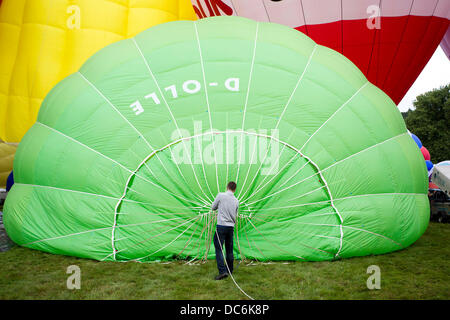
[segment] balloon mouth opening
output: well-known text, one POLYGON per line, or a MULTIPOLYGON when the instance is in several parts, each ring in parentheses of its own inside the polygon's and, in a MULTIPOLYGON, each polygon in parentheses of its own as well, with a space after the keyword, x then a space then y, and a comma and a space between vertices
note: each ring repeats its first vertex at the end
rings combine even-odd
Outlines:
MULTIPOLYGON (((238 186, 235 195, 240 202, 235 227, 236 232, 242 236, 247 231, 259 232, 266 225, 281 224, 294 217, 300 219, 308 215, 336 214, 331 202, 327 183, 322 177, 318 168, 310 159, 288 143, 271 135, 241 130, 228 130, 207 132, 194 136, 180 138, 149 154, 129 177, 122 198, 117 202, 112 242, 116 260, 151 260, 163 253, 165 248, 151 252, 152 243, 160 236, 174 232, 178 238, 188 235, 192 238, 202 239, 208 246, 204 248, 200 246, 197 253, 194 244, 187 243, 176 257, 207 256, 217 220, 217 213, 211 211, 211 205, 218 192, 225 192, 228 181, 235 181, 238 186), (119 242, 123 239, 133 242, 127 246, 119 242), (134 248, 127 253, 129 245, 134 248), (150 217, 152 224, 146 224, 150 217), (128 227, 133 220, 134 225, 128 227)), ((168 238, 166 244, 172 245, 168 238)), ((299 230, 303 229, 300 221, 299 230)))

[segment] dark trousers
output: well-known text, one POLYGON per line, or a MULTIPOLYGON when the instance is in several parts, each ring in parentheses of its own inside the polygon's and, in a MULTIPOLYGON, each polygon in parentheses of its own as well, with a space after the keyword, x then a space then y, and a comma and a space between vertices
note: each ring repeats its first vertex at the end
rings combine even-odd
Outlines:
POLYGON ((234 227, 228 226, 217 225, 214 240, 215 251, 218 270, 219 270, 219 274, 229 273, 227 268, 224 262, 224 256, 221 247, 223 248, 225 241, 226 261, 231 273, 233 272, 233 259, 234 261, 233 252, 233 235, 234 227))

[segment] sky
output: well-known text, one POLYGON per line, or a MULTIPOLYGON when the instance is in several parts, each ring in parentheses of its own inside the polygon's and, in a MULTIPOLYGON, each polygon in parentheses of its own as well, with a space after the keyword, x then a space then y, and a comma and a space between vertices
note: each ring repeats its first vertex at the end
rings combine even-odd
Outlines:
POLYGON ((450 83, 450 61, 444 53, 441 47, 439 46, 428 63, 414 83, 398 106, 401 112, 405 112, 409 109, 413 109, 413 102, 418 95, 447 84, 450 83))

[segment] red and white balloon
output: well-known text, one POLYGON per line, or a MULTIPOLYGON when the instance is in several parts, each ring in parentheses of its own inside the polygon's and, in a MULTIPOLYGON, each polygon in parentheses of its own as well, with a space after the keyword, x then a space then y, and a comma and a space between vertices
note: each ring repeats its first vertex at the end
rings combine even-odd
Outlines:
POLYGON ((254 0, 191 0, 199 18, 223 15, 237 15, 260 21, 269 21, 286 25, 305 33, 318 43, 338 51, 355 63, 371 82, 380 88, 391 97, 394 102, 398 104, 411 86, 435 51, 447 31, 450 22, 450 1, 445 0, 254 0))

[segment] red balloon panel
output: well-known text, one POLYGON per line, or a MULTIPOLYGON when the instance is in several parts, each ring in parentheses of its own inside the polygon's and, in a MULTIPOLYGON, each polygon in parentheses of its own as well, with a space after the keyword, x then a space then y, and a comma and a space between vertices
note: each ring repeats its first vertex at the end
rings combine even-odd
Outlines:
POLYGON ((306 34, 318 43, 342 53, 358 66, 368 79, 387 93, 395 103, 399 103, 431 57, 449 27, 450 0, 333 0, 283 0, 279 1, 265 0, 192 0, 195 10, 200 18, 219 15, 236 15, 254 19, 258 21, 267 21, 285 24, 306 34))

